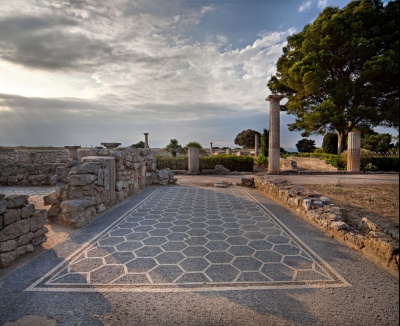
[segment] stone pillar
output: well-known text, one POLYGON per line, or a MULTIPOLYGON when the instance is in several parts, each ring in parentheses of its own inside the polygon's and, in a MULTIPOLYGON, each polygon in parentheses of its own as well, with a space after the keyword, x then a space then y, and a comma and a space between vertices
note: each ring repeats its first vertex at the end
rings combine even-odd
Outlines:
POLYGON ((280 101, 285 97, 282 95, 270 95, 266 100, 270 102, 269 135, 269 146, 268 169, 269 174, 279 174, 280 166, 280 101))
POLYGON ((98 184, 105 187, 105 190, 109 192, 110 198, 110 206, 114 205, 116 201, 116 190, 115 192, 116 184, 116 166, 114 157, 105 157, 95 156, 93 157, 86 157, 82 158, 82 163, 95 162, 100 162, 102 165, 102 170, 104 171, 102 176, 98 175, 98 184))
POLYGON ((255 136, 255 156, 257 157, 259 154, 259 138, 257 134, 255 136))
POLYGON ((227 149, 226 150, 226 154, 231 155, 232 154, 232 150, 229 148, 227 149))
POLYGON ((188 173, 191 174, 198 174, 199 172, 199 148, 193 147, 189 147, 188 150, 188 173))
POLYGON ((82 147, 80 146, 64 146, 64 148, 68 149, 68 158, 78 161, 78 149, 82 147))
POLYGON ((360 172, 361 158, 361 132, 350 132, 348 135, 348 148, 347 167, 347 171, 350 172, 360 172))
POLYGON ((148 137, 149 133, 144 133, 145 137, 145 148, 149 148, 149 146, 148 137))
POLYGON ((213 151, 213 142, 210 142, 210 152, 212 155, 213 151))

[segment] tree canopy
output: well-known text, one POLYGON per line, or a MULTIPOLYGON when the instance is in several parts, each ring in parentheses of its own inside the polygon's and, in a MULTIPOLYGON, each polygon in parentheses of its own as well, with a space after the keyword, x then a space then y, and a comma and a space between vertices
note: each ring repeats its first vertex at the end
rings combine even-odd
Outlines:
POLYGON ((308 139, 303 139, 299 141, 298 141, 296 145, 298 152, 303 153, 312 153, 314 152, 316 148, 316 144, 314 140, 308 139))
POLYGON ((182 147, 179 143, 177 139, 171 139, 170 142, 164 149, 165 152, 170 152, 174 158, 175 156, 176 158, 177 153, 179 153, 182 151, 182 147))
POLYGON ((263 133, 261 137, 261 154, 265 156, 266 157, 268 157, 269 151, 269 130, 265 129, 263 129, 263 133))
POLYGON ((131 147, 138 148, 145 148, 145 142, 141 141, 137 143, 132 145, 131 146, 131 147))
POLYGON ((307 137, 311 134, 324 134, 328 132, 338 132, 338 153, 344 150, 348 133, 355 129, 367 125, 372 127, 380 125, 399 128, 398 106, 399 102, 399 85, 398 81, 399 65, 399 0, 390 1, 385 7, 381 0, 353 0, 344 8, 327 7, 312 24, 306 25, 302 31, 289 37, 287 45, 277 63, 277 74, 270 79, 268 85, 273 94, 285 94, 289 101, 281 108, 288 113, 296 116, 296 121, 288 127, 292 130, 303 131, 302 136, 307 137))
POLYGON ((235 144, 241 146, 245 148, 254 148, 255 146, 255 135, 258 135, 259 138, 261 135, 260 133, 254 130, 250 129, 243 131, 237 135, 234 141, 235 144))

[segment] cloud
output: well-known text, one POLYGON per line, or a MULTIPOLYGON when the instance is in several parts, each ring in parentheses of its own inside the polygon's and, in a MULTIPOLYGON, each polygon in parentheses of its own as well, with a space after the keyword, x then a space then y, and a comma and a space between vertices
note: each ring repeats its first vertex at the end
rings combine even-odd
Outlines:
POLYGON ((33 2, 19 0, 18 11, 11 3, 0 4, 0 67, 8 72, 9 78, 0 77, 0 93, 8 93, 0 96, 0 139, 5 142, 19 141, 24 144, 35 140, 41 144, 65 145, 84 141, 98 144, 103 141, 138 142, 143 132, 150 132, 156 141, 163 144, 166 137, 210 142, 210 136, 228 145, 231 138, 250 125, 267 126, 267 104, 264 100, 270 93, 267 87, 268 78, 276 72, 276 61, 280 57, 287 38, 295 30, 261 32, 254 41, 241 47, 234 46, 226 35, 215 34, 210 38, 193 40, 183 32, 196 26, 207 14, 216 9, 212 6, 189 6, 182 0, 160 1, 156 7, 147 0, 101 2, 85 0, 53 1, 40 0, 33 2))
POLYGON ((305 1, 307 2, 303 2, 298 8, 298 11, 301 12, 306 12, 310 10, 311 6, 311 1, 305 1))
POLYGON ((327 4, 328 0, 318 0, 318 8, 322 10, 323 9, 327 6, 327 4))

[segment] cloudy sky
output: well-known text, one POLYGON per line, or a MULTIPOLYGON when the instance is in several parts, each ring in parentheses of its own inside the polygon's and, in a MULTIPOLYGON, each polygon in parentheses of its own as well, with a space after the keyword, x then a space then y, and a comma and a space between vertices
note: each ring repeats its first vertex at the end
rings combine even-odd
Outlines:
MULTIPOLYGON (((270 93, 267 87, 268 78, 275 73, 276 61, 280 57, 288 35, 301 31, 304 25, 313 21, 325 6, 345 6, 348 1, 341 0, 85 0, 0 0, 0 145, 16 146, 21 145, 49 146, 80 145, 98 145, 102 142, 121 142, 124 147, 144 140, 143 132, 149 132, 150 147, 164 147, 174 137, 183 145, 191 141, 197 141, 208 147, 211 140, 215 146, 234 146, 233 139, 242 130, 251 128, 262 132, 268 125, 269 104, 265 100, 270 93)), ((299 133, 289 132, 285 126, 295 118, 282 113, 282 147, 293 148, 301 137, 299 133)), ((314 138, 320 146, 320 138, 314 138)))

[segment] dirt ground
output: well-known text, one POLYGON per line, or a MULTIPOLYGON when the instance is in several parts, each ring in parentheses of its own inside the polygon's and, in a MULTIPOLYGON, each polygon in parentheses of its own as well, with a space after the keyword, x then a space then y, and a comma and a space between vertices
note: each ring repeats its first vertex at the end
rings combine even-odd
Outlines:
POLYGON ((399 239, 399 189, 398 185, 382 184, 370 184, 366 185, 348 184, 329 184, 323 185, 319 184, 313 185, 307 184, 303 186, 316 192, 331 198, 334 204, 342 208, 346 222, 350 225, 354 227, 360 224, 362 218, 364 217, 388 231, 392 234, 394 238, 399 239))

